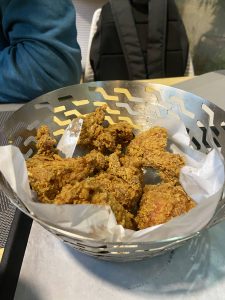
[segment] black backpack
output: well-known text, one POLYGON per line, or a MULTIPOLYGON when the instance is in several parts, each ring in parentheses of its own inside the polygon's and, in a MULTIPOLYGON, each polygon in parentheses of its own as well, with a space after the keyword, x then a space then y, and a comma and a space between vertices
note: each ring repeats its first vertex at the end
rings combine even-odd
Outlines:
POLYGON ((187 63, 189 46, 185 29, 174 0, 109 0, 102 8, 99 20, 97 26, 97 30, 93 38, 90 53, 90 61, 94 74, 94 80, 131 80, 151 78, 174 77, 184 75, 187 63))

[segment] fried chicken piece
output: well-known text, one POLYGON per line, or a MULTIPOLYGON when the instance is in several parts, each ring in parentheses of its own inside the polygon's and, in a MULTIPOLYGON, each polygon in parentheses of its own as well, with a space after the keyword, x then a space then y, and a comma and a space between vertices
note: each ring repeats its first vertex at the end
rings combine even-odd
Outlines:
POLYGON ((51 203, 59 192, 60 192, 63 186, 69 183, 72 184, 83 180, 89 176, 93 176, 100 171, 104 170, 108 167, 108 162, 106 158, 100 153, 93 149, 90 153, 83 157, 71 158, 62 159, 60 156, 56 155, 49 157, 44 155, 38 154, 27 160, 27 164, 29 180, 31 185, 32 189, 36 191, 40 201, 47 203, 51 203))
POLYGON ((111 125, 109 125, 109 127, 103 129, 101 133, 99 135, 94 141, 93 139, 93 147, 97 149, 103 153, 113 152, 119 150, 119 151, 128 144, 133 137, 134 137, 133 132, 132 126, 129 123, 125 122, 119 122, 119 123, 111 125))
POLYGON ((98 175, 93 177, 90 179, 92 184, 96 185, 101 187, 101 190, 105 191, 113 196, 116 200, 119 203, 127 210, 133 213, 137 210, 137 206, 142 193, 142 187, 140 183, 137 183, 133 186, 132 184, 117 176, 106 172, 103 172, 98 175))
POLYGON ((131 166, 130 165, 140 168, 145 166, 146 163, 150 167, 154 167, 150 165, 154 160, 154 156, 162 153, 166 151, 165 149, 167 145, 167 140, 168 136, 166 128, 157 127, 153 127, 148 130, 137 135, 130 143, 127 147, 125 156, 121 160, 123 165, 131 166))
POLYGON ((168 137, 167 131, 165 128, 157 127, 153 127, 148 130, 140 133, 132 140, 127 148, 126 154, 129 156, 135 157, 139 157, 144 158, 149 156, 153 152, 158 152, 165 151, 165 149, 167 145, 167 141, 168 137))
POLYGON ((92 166, 94 165, 96 171, 100 171, 105 170, 108 168, 108 157, 103 155, 102 153, 96 150, 93 150, 84 156, 87 162, 87 164, 91 164, 92 166))
POLYGON ((116 124, 110 125, 108 127, 104 127, 103 124, 105 115, 105 111, 108 106, 104 105, 96 109, 96 111, 87 115, 84 119, 83 125, 79 141, 79 144, 85 146, 96 149, 103 153, 113 152, 127 145, 134 137, 133 132, 133 128, 129 123, 125 122, 120 122, 116 124))
POLYGON ((93 197, 92 203, 95 204, 102 205, 106 205, 104 204, 110 205, 111 208, 114 214, 118 224, 122 225, 123 227, 127 229, 136 230, 137 228, 135 219, 133 214, 126 210, 110 193, 104 192, 99 192, 101 193, 96 193, 93 197))
POLYGON ((110 125, 106 128, 103 128, 103 130, 99 135, 93 142, 93 146, 97 149, 103 153, 119 151, 128 144, 132 140, 134 136, 132 127, 129 123, 125 122, 121 122, 114 124, 110 125))
POLYGON ((40 201, 47 203, 51 203, 59 192, 60 192, 63 186, 68 183, 72 184, 78 181, 80 181, 88 177, 94 175, 100 171, 105 170, 108 166, 108 161, 106 157, 95 149, 83 157, 62 159, 57 153, 57 149, 55 148, 56 140, 51 137, 48 127, 44 125, 39 128, 37 132, 37 154, 27 160, 28 175, 32 189, 36 191, 40 201))
POLYGON ((94 187, 88 184, 88 180, 84 180, 82 181, 78 181, 73 184, 69 184, 69 183, 63 186, 60 192, 55 198, 53 202, 55 204, 90 204, 92 200, 92 197, 94 193, 94 187))
POLYGON ((37 139, 36 147, 38 151, 37 152, 38 154, 51 155, 57 153, 56 144, 57 143, 55 139, 50 136, 50 132, 48 126, 44 125, 43 125, 37 130, 36 141, 37 139))
POLYGON ((132 125, 125 121, 122 121, 114 124, 110 124, 105 130, 114 138, 116 145, 120 145, 123 147, 129 144, 130 142, 134 137, 133 129, 132 125))
POLYGON ((139 169, 143 168, 143 159, 140 157, 124 155, 122 157, 121 155, 120 161, 122 165, 122 166, 131 167, 139 168, 139 169))
POLYGON ((106 105, 105 105, 98 108, 93 112, 84 117, 84 121, 82 127, 81 134, 80 132, 79 144, 81 145, 90 146, 92 145, 94 140, 96 140, 99 135, 103 132, 103 128, 102 124, 104 121, 105 115, 105 111, 107 107, 106 105))
POLYGON ((73 185, 65 185, 55 199, 54 204, 86 204, 105 205, 109 205, 111 208, 116 218, 118 224, 122 225, 125 228, 136 230, 136 225, 133 214, 129 212, 114 198, 112 194, 108 193, 97 184, 90 179, 87 179, 81 182, 77 182, 73 185))
MULTIPOLYGON (((133 167, 124 167, 120 166, 119 158, 114 152, 109 158, 109 166, 107 170, 87 179, 82 182, 82 188, 84 185, 86 190, 87 188, 95 191, 99 190, 101 192, 106 192, 111 195, 114 199, 128 211, 132 213, 137 211, 138 204, 142 194, 143 184, 143 174, 140 170, 133 167)), ((79 193, 82 194, 77 187, 77 194, 74 196, 77 202, 80 198, 79 193)), ((86 198, 82 198, 82 202, 85 200, 90 201, 86 194, 86 198)), ((61 201, 65 201, 65 199, 60 196, 61 201)), ((74 182, 70 184, 76 186, 74 182)), ((70 199, 70 197, 66 197, 66 199, 70 199)), ((67 201, 73 201, 72 199, 67 201)), ((81 188, 81 186, 78 187, 81 188)))
POLYGON ((141 229, 164 223, 168 221, 172 218, 178 216, 187 212, 191 209, 197 205, 186 193, 183 189, 181 185, 174 186, 169 183, 162 183, 164 184, 152 185, 147 185, 145 186, 143 195, 141 199, 140 206, 138 213, 135 220, 136 220, 138 228, 141 229))
POLYGON ((102 173, 98 176, 98 180, 102 180, 102 186, 104 186, 107 191, 114 194, 116 200, 122 204, 124 208, 133 213, 136 212, 139 201, 143 191, 143 172, 139 169, 132 166, 126 167, 128 166, 122 166, 120 161, 120 157, 115 153, 114 153, 109 156, 109 166, 106 172, 102 173), (106 177, 102 179, 101 177, 106 177))
POLYGON ((68 182, 73 183, 77 181, 82 180, 88 176, 93 173, 93 169, 91 165, 87 164, 86 160, 82 156, 82 158, 71 159, 59 160, 54 160, 50 161, 42 159, 38 161, 37 157, 33 161, 29 161, 27 165, 28 169, 28 174, 30 182, 31 188, 37 192, 38 197, 41 202, 47 203, 51 203, 64 185, 68 182))
POLYGON ((115 139, 110 133, 107 129, 103 128, 102 132, 101 132, 95 140, 93 140, 92 144, 93 148, 103 153, 107 153, 116 151, 116 149, 120 150, 121 148, 121 146, 117 144, 115 139))
POLYGON ((28 175, 32 189, 36 191, 40 201, 45 203, 64 204, 89 204, 110 205, 118 223, 127 228, 135 230, 144 228, 163 223, 174 217, 186 212, 195 206, 195 202, 185 193, 179 182, 179 172, 184 163, 184 159, 179 155, 166 151, 167 139, 167 130, 158 126, 140 134, 133 139, 133 127, 124 121, 107 127, 103 127, 106 106, 98 108, 94 112, 86 116, 83 125, 79 143, 94 149, 86 155, 82 157, 64 159, 59 156, 55 147, 56 141, 51 137, 47 126, 41 126, 37 133, 37 153, 27 161, 28 175), (156 169, 164 183, 156 185, 146 185, 143 192, 143 167, 148 167, 156 169), (127 145, 126 155, 120 154, 127 145), (104 155, 112 152, 108 157, 104 155))
POLYGON ((138 135, 131 142, 127 148, 126 154, 122 160, 124 165, 132 165, 138 167, 150 167, 154 169, 159 171, 159 175, 164 182, 169 182, 175 184, 179 183, 179 176, 180 170, 185 164, 184 159, 181 155, 172 153, 166 151, 167 139, 167 129, 159 127, 154 127, 149 129, 149 130, 138 135))
POLYGON ((145 157, 143 161, 143 165, 146 167, 151 167, 157 170, 159 170, 159 174, 161 178, 165 183, 169 182, 175 184, 179 183, 179 176, 181 168, 185 165, 184 159, 181 155, 168 152, 153 152, 152 156, 145 157))

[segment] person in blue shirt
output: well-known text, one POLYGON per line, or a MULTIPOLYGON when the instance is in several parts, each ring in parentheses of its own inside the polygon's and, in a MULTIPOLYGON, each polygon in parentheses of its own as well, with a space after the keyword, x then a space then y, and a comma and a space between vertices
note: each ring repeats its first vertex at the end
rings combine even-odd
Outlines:
POLYGON ((71 0, 0 0, 0 7, 0 103, 17 103, 31 100, 42 94, 55 89, 80 82, 81 70, 81 55, 80 48, 77 42, 77 34, 75 22, 75 10, 71 0))

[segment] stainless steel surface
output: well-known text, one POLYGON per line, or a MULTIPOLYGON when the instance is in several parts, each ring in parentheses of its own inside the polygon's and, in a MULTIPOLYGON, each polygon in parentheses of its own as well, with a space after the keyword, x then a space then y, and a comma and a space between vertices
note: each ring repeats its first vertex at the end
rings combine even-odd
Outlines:
MULTIPOLYGON (((126 120, 134 125, 137 131, 143 128, 147 125, 151 125, 152 120, 161 117, 168 115, 180 118, 187 127, 193 146, 203 152, 207 152, 211 146, 208 138, 211 134, 216 145, 220 148, 222 153, 225 154, 225 135, 224 131, 225 125, 225 115, 224 111, 208 101, 192 94, 171 87, 167 87, 162 85, 139 82, 113 81, 115 82, 100 82, 71 86, 46 94, 27 104, 13 114, 13 117, 6 123, 5 132, 9 142, 19 146, 26 158, 32 155, 34 151, 36 129, 41 124, 48 124, 56 139, 59 139, 66 127, 74 117, 78 117, 93 111, 96 107, 106 103, 108 106, 106 119, 111 123, 117 122, 121 120, 126 120)), ((83 252, 96 257, 108 260, 125 261, 142 259, 146 257, 158 255, 178 247, 194 236, 198 236, 198 232, 191 236, 185 237, 176 237, 173 239, 148 243, 137 243, 133 244, 111 243, 104 244, 96 241, 86 239, 80 236, 59 229, 37 220, 40 223, 48 230, 59 237, 66 243, 83 252)), ((23 211, 32 217, 27 210, 21 201, 17 199, 10 189, 3 183, 7 193, 12 202, 23 211)), ((208 226, 211 226, 224 218, 225 212, 223 200, 217 208, 216 214, 208 226)))

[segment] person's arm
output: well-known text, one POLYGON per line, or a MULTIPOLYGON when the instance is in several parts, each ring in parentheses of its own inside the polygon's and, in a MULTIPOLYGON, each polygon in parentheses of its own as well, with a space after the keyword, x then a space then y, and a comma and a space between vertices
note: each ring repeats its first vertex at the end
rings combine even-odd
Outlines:
POLYGON ((31 100, 36 97, 49 91, 71 84, 79 83, 81 74, 81 58, 80 49, 77 42, 77 34, 75 24, 75 13, 73 5, 70 0, 9 0, 7 5, 2 12, 2 26, 4 37, 9 45, 0 51, 0 102, 22 102, 31 100))

